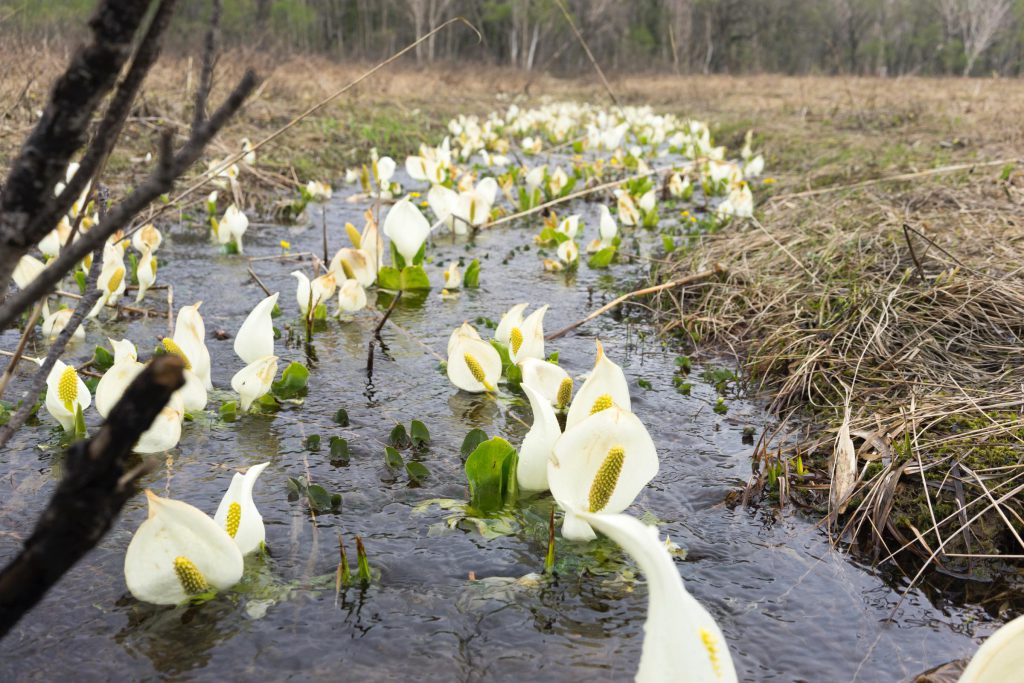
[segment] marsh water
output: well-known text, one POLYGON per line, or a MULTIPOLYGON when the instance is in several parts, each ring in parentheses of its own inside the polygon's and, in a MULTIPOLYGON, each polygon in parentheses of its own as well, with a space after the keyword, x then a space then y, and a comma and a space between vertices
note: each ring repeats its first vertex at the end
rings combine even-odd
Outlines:
MULTIPOLYGON (((449 260, 480 258, 480 288, 443 299, 437 287, 421 301, 406 296, 392 312, 368 378, 366 348, 383 310, 361 312, 350 322, 329 321, 308 347, 283 335, 276 345, 281 360, 310 364, 309 392, 302 405, 285 404, 275 415, 246 415, 229 424, 217 419, 217 405, 233 398, 228 381, 241 364, 217 329, 233 334, 263 293, 247 272, 248 258, 280 255, 286 239, 294 252, 321 252, 320 208, 309 207, 313 227, 250 227, 243 256, 221 254, 203 231, 166 230, 158 282, 173 283, 176 306, 202 300, 216 388, 207 413, 186 424, 182 441, 145 481, 145 486, 213 513, 235 469, 269 460, 254 497, 266 523, 270 557, 249 559, 243 585, 200 606, 168 608, 140 604, 127 593, 121 567, 132 532, 146 517, 145 497, 134 496, 111 532, 1 644, 0 680, 250 680, 631 681, 641 650, 647 595, 644 583, 614 546, 558 543, 556 577, 545 581, 516 580, 543 569, 548 498, 527 501, 503 534, 482 535, 473 524, 448 524, 453 511, 424 501, 468 498, 459 445, 473 427, 519 444, 531 419, 528 404, 511 392, 495 398, 458 392, 438 367, 450 331, 463 320, 497 319, 514 303, 552 304, 544 322, 548 332, 563 327, 641 280, 644 262, 569 274, 544 272, 534 239, 538 222, 487 229, 471 240, 434 235, 427 271, 436 284, 449 260), (423 420, 433 438, 428 449, 415 455, 431 472, 419 486, 385 465, 384 445, 395 424, 423 420), (370 586, 334 591, 338 533, 345 537, 354 566, 353 536, 363 537, 376 578, 370 586), (344 497, 340 512, 311 515, 303 501, 289 501, 287 479, 307 477, 344 497), (346 437, 352 454, 347 465, 331 465, 329 437, 346 437), (332 419, 339 408, 346 408, 352 424, 343 428, 332 419), (305 438, 315 434, 323 441, 319 450, 308 450, 305 438)), ((729 396, 725 415, 714 412, 717 393, 693 368, 691 395, 679 394, 672 383, 677 353, 646 324, 604 316, 549 344, 574 377, 590 370, 596 337, 629 377, 634 407, 659 448, 660 472, 630 510, 658 523, 687 553, 676 563, 689 589, 721 623, 742 681, 895 681, 974 651, 974 639, 995 630, 982 610, 945 603, 914 589, 887 622, 906 585, 858 563, 831 547, 825 533, 798 512, 728 506, 724 498, 749 478, 751 447, 743 428, 760 431, 772 422, 758 404, 729 396)), ((23 428, 0 460, 0 561, 15 554, 60 477, 61 459, 53 424, 43 415, 40 424, 23 428)), ((133 339, 145 358, 168 331, 165 317, 88 325, 88 339, 71 348, 70 359, 83 363, 107 337, 133 339)), ((310 262, 266 259, 250 264, 270 291, 281 291, 279 328, 299 326, 292 269, 310 270, 310 262)), ((367 202, 348 202, 340 192, 326 209, 332 251, 347 244, 342 227, 347 220, 360 227, 367 202)), ((661 239, 642 232, 623 249, 652 254, 661 239)), ((593 237, 598 205, 579 204, 588 229, 582 245, 593 237)), ((163 291, 150 293, 144 305, 164 311, 163 291)), ((0 347, 13 348, 18 337, 11 331, 0 337, 0 347)))

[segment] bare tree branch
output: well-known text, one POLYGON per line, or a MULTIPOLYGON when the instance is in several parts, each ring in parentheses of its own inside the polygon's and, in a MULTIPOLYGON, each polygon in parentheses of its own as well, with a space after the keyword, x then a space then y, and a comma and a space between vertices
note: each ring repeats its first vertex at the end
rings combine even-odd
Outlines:
POLYGON ((206 145, 239 109, 259 83, 258 77, 250 69, 244 76, 228 98, 207 121, 202 124, 176 154, 171 154, 168 136, 162 142, 162 152, 157 167, 139 187, 121 202, 112 208, 106 218, 60 253, 25 289, 10 296, 0 308, 0 330, 5 329, 20 313, 46 294, 91 251, 102 246, 109 236, 127 225, 136 214, 157 198, 172 189, 174 181, 198 159, 206 145))
POLYGON ((208 30, 205 39, 204 50, 199 84, 195 97, 192 126, 192 131, 197 130, 206 118, 206 109, 209 96, 211 92, 216 55, 218 31, 222 8, 221 0, 213 0, 208 30))
POLYGON ((76 51, 68 68, 55 84, 42 117, 25 142, 18 156, 13 162, 0 198, 0 299, 6 293, 11 274, 18 260, 36 241, 26 228, 50 200, 55 185, 63 179, 71 155, 82 146, 93 112, 113 86, 130 53, 133 39, 151 3, 137 0, 102 0, 89 23, 92 33, 91 42, 76 51))
POLYGON ((152 423, 174 392, 184 384, 184 363, 178 356, 165 355, 155 358, 128 388, 105 422, 90 440, 74 443, 66 452, 64 476, 19 555, 0 572, 0 637, 4 636, 107 532, 127 500, 135 493, 137 480, 145 471, 144 467, 129 469, 129 457, 138 438, 152 423))

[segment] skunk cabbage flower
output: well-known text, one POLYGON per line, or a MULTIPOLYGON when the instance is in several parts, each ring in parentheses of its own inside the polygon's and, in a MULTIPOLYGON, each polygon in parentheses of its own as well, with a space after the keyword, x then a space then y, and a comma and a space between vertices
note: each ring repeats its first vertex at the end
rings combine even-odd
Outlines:
POLYGON ((381 235, 376 222, 368 212, 368 219, 361 236, 360 247, 365 253, 370 264, 374 266, 374 276, 376 279, 376 273, 383 265, 383 258, 384 252, 383 239, 381 235))
POLYGON ((272 356, 274 351, 274 335, 272 319, 272 312, 277 302, 279 293, 275 293, 261 301, 255 306, 241 326, 236 336, 233 348, 237 355, 247 364, 251 364, 265 357, 272 356))
POLYGON ((115 305, 125 290, 126 286, 125 278, 126 270, 124 265, 122 252, 108 242, 104 247, 104 254, 102 268, 98 277, 97 286, 101 291, 101 295, 87 317, 95 318, 105 305, 115 305))
POLYGON ((533 422, 520 447, 517 475, 518 486, 525 491, 544 491, 548 489, 548 464, 555 444, 561 435, 561 430, 555 413, 549 400, 524 382, 522 387, 530 403, 533 416, 533 422))
POLYGON ((78 375, 74 367, 67 365, 58 359, 47 376, 47 393, 45 401, 45 407, 48 413, 58 422, 65 431, 73 430, 77 411, 80 409, 84 412, 91 404, 91 395, 88 388, 78 375))
POLYGON ((332 189, 329 184, 319 181, 310 180, 305 187, 306 193, 309 197, 311 201, 321 203, 331 199, 332 195, 332 189))
POLYGON ((240 142, 242 152, 244 153, 242 159, 243 163, 250 166, 254 166, 257 160, 256 151, 248 138, 242 138, 240 142))
POLYGON ((667 187, 670 194, 674 197, 683 197, 691 185, 690 180, 679 173, 673 173, 670 177, 667 187))
POLYGON ((377 267, 373 260, 366 250, 359 248, 342 248, 336 253, 331 262, 329 269, 336 280, 355 279, 364 287, 369 287, 375 282, 377 275, 377 267))
POLYGON ((117 341, 109 339, 110 344, 114 352, 114 362, 100 379, 96 387, 95 404, 98 413, 105 418, 124 393, 130 384, 145 366, 137 360, 137 351, 135 346, 131 341, 124 339, 117 341))
POLYGON ((225 529, 243 556, 256 551, 265 543, 265 530, 263 519, 253 501, 252 493, 256 480, 270 463, 263 463, 249 467, 245 474, 236 472, 227 491, 222 499, 214 516, 214 521, 218 527, 225 529))
POLYGON ((66 244, 71 232, 71 226, 67 216, 62 216, 56 228, 46 235, 38 244, 41 253, 48 258, 54 258, 58 256, 62 247, 66 244))
POLYGON ((740 218, 753 217, 753 199, 752 194, 747 183, 743 182, 738 186, 732 189, 726 199, 717 206, 716 213, 719 218, 725 218, 733 216, 740 218))
POLYGON ((655 191, 653 188, 641 196, 638 203, 639 208, 646 213, 649 213, 655 209, 657 200, 655 191))
POLYGON ((1009 622, 1000 628, 983 643, 960 677, 959 683, 1001 683, 1017 680, 1024 667, 1024 615, 1009 622))
POLYGON ((243 571, 243 557, 232 538, 211 518, 196 508, 181 501, 159 497, 147 490, 149 516, 134 534, 126 552, 124 570, 127 587, 137 600, 160 605, 176 605, 194 595, 214 589, 223 591, 240 581, 243 571))
POLYGON ((141 302, 149 288, 155 283, 157 270, 157 261, 148 246, 143 251, 142 258, 138 261, 137 270, 137 276, 139 284, 136 303, 141 302))
POLYGON ((235 243, 240 254, 244 253, 242 239, 249 225, 249 221, 247 217, 235 204, 231 204, 226 210, 221 219, 215 223, 214 230, 218 243, 222 244, 235 243))
POLYGON ((642 422, 633 414, 607 401, 609 407, 596 406, 593 413, 573 426, 569 426, 554 446, 553 453, 548 465, 548 481, 552 494, 566 512, 561 535, 570 540, 592 540, 595 536, 590 526, 576 515, 577 510, 618 513, 626 509, 640 492, 657 473, 659 464, 655 446, 642 422))
POLYGON ((345 313, 348 314, 354 313, 366 307, 367 303, 367 298, 365 290, 361 283, 355 279, 346 279, 339 288, 338 295, 339 314, 345 313))
POLYGON ((545 357, 544 342, 543 318, 549 306, 544 304, 524 319, 520 327, 513 327, 510 333, 510 358, 513 363, 518 363, 528 358, 542 359, 545 357))
POLYGON ((579 230, 580 218, 579 214, 571 214, 561 221, 556 229, 556 232, 566 235, 570 238, 570 240, 575 238, 579 230))
POLYGON ((393 176, 396 169, 396 163, 391 157, 385 156, 378 159, 374 165, 374 170, 380 189, 385 192, 389 190, 390 185, 390 181, 393 176))
POLYGON ((232 377, 231 386, 240 395, 242 411, 247 411, 253 402, 267 394, 270 390, 277 372, 277 365, 278 356, 268 355, 254 361, 238 372, 232 377))
POLYGON ((536 189, 540 188, 543 183, 546 170, 546 165, 541 165, 530 170, 526 173, 524 181, 527 188, 531 193, 536 189))
POLYGON ((150 223, 140 228, 133 234, 131 242, 134 249, 140 253, 144 253, 147 247, 152 253, 156 253, 162 243, 162 236, 160 232, 154 225, 150 223))
POLYGON ((172 338, 168 337, 161 340, 166 351, 171 354, 176 355, 182 360, 185 365, 184 374, 185 384, 173 395, 180 396, 183 406, 183 410, 194 412, 204 410, 208 400, 208 394, 203 381, 194 371, 191 360, 180 346, 176 344, 172 338))
POLYGON ((329 271, 326 275, 322 275, 310 281, 306 274, 297 270, 290 274, 298 279, 296 297, 299 308, 303 316, 308 316, 311 305, 314 310, 317 306, 333 297, 337 286, 334 274, 329 271))
POLYGON ((498 188, 497 182, 494 178, 488 177, 479 181, 474 189, 465 191, 459 194, 454 213, 459 220, 455 220, 453 226, 455 234, 467 234, 469 226, 477 227, 489 221, 491 209, 495 200, 498 188))
POLYGON ((182 350, 192 367, 192 371, 201 380, 208 391, 213 389, 211 374, 211 362, 209 352, 205 344, 205 324, 199 312, 201 301, 192 305, 181 308, 178 313, 174 333, 172 340, 182 350))
POLYGON ((447 374, 451 382, 458 388, 471 393, 480 393, 486 391, 495 391, 496 385, 500 378, 502 370, 501 360, 497 350, 489 343, 480 339, 474 331, 472 335, 457 330, 450 341, 448 348, 447 374))
MULTIPOLYGON (((427 194, 427 202, 437 221, 447 226, 449 230, 458 234, 459 228, 456 224, 455 214, 460 198, 459 193, 442 185, 434 185, 427 194)), ((467 233, 464 224, 461 229, 463 234, 467 233)))
POLYGON ((557 166, 548 179, 548 186, 551 194, 556 196, 559 195, 568 183, 568 177, 564 170, 557 166))
POLYGON ((599 238, 592 241, 587 247, 588 253, 594 253, 608 247, 612 246, 618 230, 615 220, 607 206, 603 204, 600 207, 599 232, 599 238))
POLYGON ((462 274, 458 267, 458 262, 452 261, 444 272, 444 288, 449 290, 458 289, 462 286, 462 274))
MULTIPOLYGON (((578 517, 616 542, 635 560, 648 582, 648 612, 644 627, 644 641, 638 670, 635 679, 639 683, 668 683, 680 680, 680 671, 686 671, 685 680, 703 683, 735 683, 738 679, 726 640, 714 618, 686 589, 665 544, 659 538, 657 528, 624 514, 592 513, 579 509, 578 517)), ((1019 670, 1022 659, 1017 649, 1017 668, 1006 670, 1008 677, 984 679, 994 681, 1009 681, 1019 670)))
POLYGON ((749 160, 744 164, 743 171, 745 178, 753 178, 759 176, 763 172, 765 163, 763 156, 759 154, 755 157, 749 160))
POLYGON ((143 454, 160 453, 174 448, 178 443, 181 437, 182 425, 184 414, 184 404, 180 391, 173 394, 167 404, 156 417, 148 430, 142 434, 133 449, 137 453, 143 454))
POLYGON ((558 247, 557 252, 558 259, 567 266, 571 266, 577 262, 579 254, 579 250, 574 240, 571 239, 561 243, 558 247))
POLYGON ((523 314, 529 303, 522 303, 513 306, 505 313, 503 314, 495 331, 494 335, 494 339, 511 348, 512 332, 513 329, 522 327, 524 320, 523 314))
POLYGON ((526 358, 518 364, 522 374, 522 385, 528 386, 559 410, 563 410, 569 406, 572 398, 573 382, 567 372, 561 367, 553 363, 537 358, 526 358))
MULTIPOLYGON (((42 332, 47 339, 53 340, 64 330, 73 314, 73 309, 63 308, 57 310, 51 313, 45 298, 44 300, 41 313, 43 318, 42 327, 42 332)), ((72 335, 72 340, 79 340, 85 338, 85 331, 83 326, 79 325, 72 335)))
POLYGON ((605 355, 601 341, 596 342, 597 353, 594 367, 572 402, 566 420, 566 429, 569 429, 593 413, 598 406, 612 403, 629 412, 631 405, 628 385, 622 369, 605 355))
POLYGON ((430 224, 420 211, 406 198, 396 203, 389 211, 384 221, 383 231, 391 240, 399 254, 404 258, 407 265, 412 265, 414 259, 429 235, 430 229, 430 224))
POLYGON ((640 222, 640 217, 639 212, 631 196, 626 191, 616 190, 617 201, 618 219, 621 224, 628 227, 636 227, 640 222))

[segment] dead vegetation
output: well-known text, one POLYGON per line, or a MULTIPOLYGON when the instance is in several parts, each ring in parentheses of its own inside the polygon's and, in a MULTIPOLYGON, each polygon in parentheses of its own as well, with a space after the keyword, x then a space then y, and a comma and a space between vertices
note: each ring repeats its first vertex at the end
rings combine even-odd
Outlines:
MULTIPOLYGON (((782 179, 781 188, 749 225, 732 225, 693 244, 665 279, 721 264, 729 273, 714 284, 658 295, 666 330, 702 344, 725 345, 739 356, 751 390, 766 396, 782 424, 757 445, 755 470, 745 497, 811 506, 832 522, 834 538, 858 545, 877 561, 896 559, 911 576, 929 566, 961 579, 989 580, 991 570, 1024 558, 1024 299, 1024 209, 1024 172, 1014 163, 983 163, 1009 156, 1020 135, 985 84, 969 85, 912 81, 883 99, 870 81, 866 93, 809 124, 805 115, 825 93, 809 96, 807 108, 785 105, 771 122, 767 145, 789 147, 769 168, 782 179), (847 408, 858 464, 851 481, 833 480, 833 454, 847 408), (904 181, 863 184, 864 180, 966 162, 967 169, 920 175, 904 181), (854 492, 834 511, 829 493, 850 486, 854 492), (878 123, 883 109, 889 122, 902 110, 918 112, 893 125, 878 123), (815 194, 805 189, 823 185, 832 190, 815 194)), ((1005 101, 1017 101, 1022 93, 1018 86, 1005 91, 1005 101)))

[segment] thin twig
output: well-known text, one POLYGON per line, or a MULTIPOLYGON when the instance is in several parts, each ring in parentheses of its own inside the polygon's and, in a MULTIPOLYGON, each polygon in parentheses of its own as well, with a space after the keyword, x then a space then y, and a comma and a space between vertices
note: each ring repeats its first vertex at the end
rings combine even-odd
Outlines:
POLYGON ((575 24, 567 8, 562 0, 554 0, 558 6, 578 41, 583 48, 588 58, 598 75, 607 93, 617 108, 622 109, 619 101, 612 89, 604 73, 585 40, 575 24))
POLYGON ((2 398, 4 392, 15 371, 16 367, 22 356, 28 340, 35 328, 35 324, 38 319, 46 299, 37 302, 30 315, 27 324, 4 373, 0 378, 0 398, 2 398))
POLYGON ((680 287, 702 281, 725 272, 724 268, 719 265, 712 269, 702 271, 658 285, 644 288, 627 293, 602 306, 583 318, 545 337, 545 341, 551 341, 559 338, 571 331, 613 309, 622 303, 634 297, 650 294, 673 288, 680 287))

